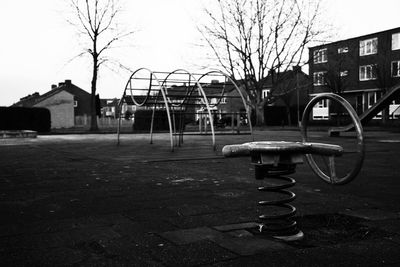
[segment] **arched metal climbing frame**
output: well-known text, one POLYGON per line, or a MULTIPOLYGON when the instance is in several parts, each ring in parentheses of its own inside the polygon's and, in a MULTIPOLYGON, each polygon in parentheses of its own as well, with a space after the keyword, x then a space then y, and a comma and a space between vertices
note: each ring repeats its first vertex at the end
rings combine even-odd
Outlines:
MULTIPOLYGON (((224 96, 226 83, 232 84, 235 91, 237 91, 240 99, 246 112, 250 129, 250 133, 252 136, 252 129, 249 106, 243 94, 235 82, 229 76, 222 72, 217 70, 210 71, 204 74, 195 74, 183 69, 178 69, 169 73, 165 72, 154 72, 146 68, 139 68, 131 74, 127 82, 121 99, 118 105, 119 116, 117 133, 118 137, 118 145, 120 142, 121 120, 121 111, 123 103, 130 99, 135 106, 142 107, 144 106, 152 108, 152 113, 150 129, 150 143, 153 142, 154 119, 156 109, 161 106, 164 106, 167 116, 169 131, 171 152, 176 144, 173 136, 177 136, 175 114, 175 109, 185 110, 194 98, 197 106, 199 104, 205 107, 208 118, 211 131, 212 144, 214 149, 216 148, 214 123, 213 119, 212 108, 218 105, 224 96), (221 95, 216 99, 220 99, 215 103, 211 104, 208 99, 216 96, 207 96, 204 86, 209 87, 211 83, 202 83, 203 79, 211 75, 216 75, 224 77, 221 95), (176 90, 185 88, 185 93, 176 95, 176 90)), ((184 129, 180 129, 179 136, 182 137, 184 129)))
POLYGON ((132 73, 125 87, 121 100, 119 101, 118 108, 119 117, 118 121, 117 138, 118 139, 117 144, 120 145, 120 140, 121 114, 120 115, 123 102, 126 101, 126 95, 127 89, 129 89, 131 98, 133 102, 136 106, 144 106, 152 95, 151 96, 152 92, 156 91, 157 96, 160 92, 163 98, 166 110, 168 122, 170 130, 171 149, 173 150, 173 146, 172 127, 170 112, 167 99, 166 100, 166 95, 162 86, 162 85, 154 73, 154 72, 146 68, 140 68, 132 73), (132 80, 136 74, 144 70, 150 74, 149 80, 150 82, 144 100, 140 103, 135 99, 135 95, 133 93, 132 80), (154 86, 157 88, 154 91, 153 86, 153 81, 157 82, 154 86))
MULTIPOLYGON (((178 69, 169 73, 163 81, 162 86, 163 91, 166 91, 169 77, 174 74, 178 73, 180 74, 184 74, 188 75, 189 87, 192 79, 194 85, 190 91, 186 95, 181 103, 172 103, 171 99, 167 96, 163 100, 167 102, 170 106, 181 107, 191 95, 196 87, 199 94, 202 98, 207 109, 208 114, 210 119, 210 124, 212 135, 212 143, 214 150, 216 145, 215 142, 215 134, 213 120, 211 112, 209 103, 204 91, 201 85, 191 73, 186 70, 182 69, 178 69)), ((153 128, 155 109, 154 107, 153 111, 150 136, 151 136, 151 141, 152 143, 153 128)), ((176 135, 176 129, 174 126, 172 129, 172 124, 170 124, 170 128, 171 136, 176 135)), ((172 142, 171 150, 173 150, 173 143, 174 145, 173 137, 171 137, 171 144, 172 142)))

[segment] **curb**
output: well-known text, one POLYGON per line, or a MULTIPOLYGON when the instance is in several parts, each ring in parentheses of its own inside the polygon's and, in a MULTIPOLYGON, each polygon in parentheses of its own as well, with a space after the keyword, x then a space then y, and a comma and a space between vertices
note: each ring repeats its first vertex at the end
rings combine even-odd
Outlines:
POLYGON ((4 131, 0 131, 0 139, 17 138, 35 138, 37 137, 37 133, 36 131, 26 130, 6 130, 4 131))

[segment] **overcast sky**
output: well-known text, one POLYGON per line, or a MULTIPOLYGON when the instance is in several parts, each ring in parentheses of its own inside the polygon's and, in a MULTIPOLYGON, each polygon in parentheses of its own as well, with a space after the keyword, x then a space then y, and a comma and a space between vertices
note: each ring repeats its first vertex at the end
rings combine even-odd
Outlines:
MULTIPOLYGON (((69 61, 81 51, 73 28, 66 23, 65 0, 1 0, 0 11, 0 106, 8 106, 16 102, 22 97, 35 92, 42 94, 50 90, 51 85, 69 79, 75 84, 85 90, 90 91, 91 70, 89 60, 79 59, 69 61)), ((118 56, 133 70, 144 66, 153 70, 170 71, 180 68, 197 71, 203 54, 198 46, 199 38, 195 25, 201 18, 202 8, 211 0, 127 0, 124 17, 126 26, 136 31, 131 40, 125 44, 123 49, 118 50, 118 56)), ((333 40, 339 40, 393 28, 400 27, 400 21, 398 15, 400 8, 400 0, 326 0, 324 17, 335 27, 337 33, 333 40)), ((100 74, 98 88, 101 98, 120 98, 129 74, 125 72, 116 73, 103 69, 100 74)))

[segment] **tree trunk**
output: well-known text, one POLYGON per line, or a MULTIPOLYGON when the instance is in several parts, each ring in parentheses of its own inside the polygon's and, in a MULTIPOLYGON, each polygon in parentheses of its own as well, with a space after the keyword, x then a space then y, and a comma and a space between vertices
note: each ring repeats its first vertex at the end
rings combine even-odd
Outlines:
POLYGON ((96 110, 96 95, 97 79, 98 69, 97 58, 94 54, 93 59, 93 74, 91 84, 91 118, 90 131, 98 131, 97 117, 96 110))
POLYGON ((389 106, 388 106, 384 108, 383 107, 381 121, 384 126, 388 124, 389 122, 389 115, 390 111, 389 110, 389 106))
MULTIPOLYGON (((389 118, 390 114, 390 107, 389 109, 390 103, 389 105, 383 108, 381 112, 382 116, 381 117, 381 123, 383 126, 388 125, 389 121, 390 122, 389 118)), ((389 89, 388 87, 384 87, 382 94, 381 96, 380 94, 381 99, 387 93, 389 89)))
POLYGON ((291 117, 290 106, 286 105, 286 110, 287 116, 288 126, 292 126, 291 117))
POLYGON ((256 117, 256 124, 257 126, 261 126, 265 125, 264 108, 264 106, 262 105, 256 105, 255 113, 256 117))

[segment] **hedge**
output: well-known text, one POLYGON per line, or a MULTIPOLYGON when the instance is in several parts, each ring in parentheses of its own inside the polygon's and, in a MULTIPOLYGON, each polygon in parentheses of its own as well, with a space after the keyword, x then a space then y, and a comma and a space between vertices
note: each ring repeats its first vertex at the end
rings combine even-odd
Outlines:
MULTIPOLYGON (((149 131, 150 129, 153 110, 137 110, 134 114, 134 118, 133 131, 149 131)), ((154 115, 154 119, 153 130, 156 131, 168 131, 169 127, 168 118, 166 110, 156 110, 154 115)), ((183 112, 179 111, 175 111, 173 116, 171 112, 171 120, 175 119, 176 128, 181 125, 181 121, 186 124, 194 122, 193 118, 189 117, 183 112)))
POLYGON ((49 132, 51 127, 51 122, 50 111, 45 108, 38 108, 16 107, 0 107, 0 130, 31 130, 39 132, 49 132))
MULTIPOLYGON (((150 130, 152 114, 154 112, 151 110, 137 110, 134 114, 134 123, 133 128, 134 130, 143 131, 148 131, 150 130)), ((158 131, 169 130, 169 127, 167 114, 165 110, 157 110, 155 112, 153 129, 154 131, 158 131)))

